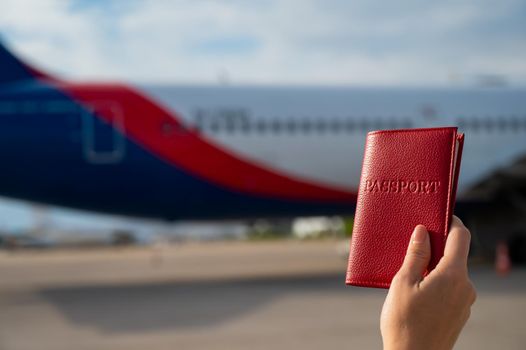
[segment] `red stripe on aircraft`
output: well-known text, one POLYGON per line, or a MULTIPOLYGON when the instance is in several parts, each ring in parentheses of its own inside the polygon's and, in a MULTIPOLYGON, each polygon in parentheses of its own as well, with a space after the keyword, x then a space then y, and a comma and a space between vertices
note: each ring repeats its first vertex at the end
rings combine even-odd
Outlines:
MULTIPOLYGON (((127 86, 114 84, 70 84, 56 83, 56 87, 63 91, 86 107, 109 102, 117 103, 125 116, 124 131, 127 136, 162 159, 208 181, 242 193, 293 200, 351 202, 356 200, 356 194, 291 178, 257 165, 214 145, 200 137, 196 131, 186 129, 177 117, 137 91, 127 86)), ((96 114, 111 124, 112 116, 110 109, 102 108, 96 114)))

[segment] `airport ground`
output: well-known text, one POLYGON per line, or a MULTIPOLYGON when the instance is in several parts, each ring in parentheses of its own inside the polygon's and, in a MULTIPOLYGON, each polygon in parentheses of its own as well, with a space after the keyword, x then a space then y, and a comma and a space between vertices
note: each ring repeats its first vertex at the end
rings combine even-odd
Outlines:
MULTIPOLYGON (((346 263, 344 255, 346 242, 330 240, 314 241, 228 242, 191 243, 164 246, 79 250, 0 252, 0 350, 145 349, 380 349, 381 343, 378 327, 379 315, 386 291, 346 287, 343 282, 346 263)), ((455 349, 526 349, 526 270, 515 269, 506 277, 498 277, 489 266, 472 266, 471 273, 479 295, 470 319, 455 349)))

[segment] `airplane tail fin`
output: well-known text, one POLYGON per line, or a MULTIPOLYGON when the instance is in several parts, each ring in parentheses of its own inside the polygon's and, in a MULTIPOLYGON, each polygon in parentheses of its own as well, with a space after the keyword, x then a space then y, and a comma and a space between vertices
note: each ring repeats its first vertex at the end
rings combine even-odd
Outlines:
POLYGON ((24 80, 42 79, 51 80, 55 80, 46 74, 36 69, 19 59, 6 48, 0 39, 0 84, 11 83, 24 80))

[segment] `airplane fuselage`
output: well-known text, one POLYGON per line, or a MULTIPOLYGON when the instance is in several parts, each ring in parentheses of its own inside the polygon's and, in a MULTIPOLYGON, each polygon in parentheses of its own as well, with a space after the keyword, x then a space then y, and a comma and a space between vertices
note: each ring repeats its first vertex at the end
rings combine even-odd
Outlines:
POLYGON ((0 160, 3 166, 0 176, 0 193, 7 196, 71 207, 127 215, 176 219, 252 218, 261 217, 353 213, 366 133, 370 130, 458 125, 466 135, 458 198, 462 202, 462 193, 496 169, 526 153, 526 90, 505 88, 395 88, 200 86, 128 86, 116 84, 75 84, 32 80, 0 85, 0 160))

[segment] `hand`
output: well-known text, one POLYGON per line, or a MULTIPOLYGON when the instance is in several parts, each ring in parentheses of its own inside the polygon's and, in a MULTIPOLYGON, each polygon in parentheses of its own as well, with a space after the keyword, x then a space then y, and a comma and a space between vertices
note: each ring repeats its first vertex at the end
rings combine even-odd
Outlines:
POLYGON ((381 319, 381 331, 385 350, 397 349, 452 349, 462 329, 470 315, 470 309, 476 298, 476 292, 468 277, 467 266, 467 260, 470 243, 470 232, 457 217, 453 216, 452 222, 446 243, 444 255, 435 268, 427 276, 423 276, 430 259, 431 252, 428 232, 423 225, 418 225, 414 231, 402 267, 394 277, 382 310, 381 319))

